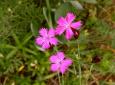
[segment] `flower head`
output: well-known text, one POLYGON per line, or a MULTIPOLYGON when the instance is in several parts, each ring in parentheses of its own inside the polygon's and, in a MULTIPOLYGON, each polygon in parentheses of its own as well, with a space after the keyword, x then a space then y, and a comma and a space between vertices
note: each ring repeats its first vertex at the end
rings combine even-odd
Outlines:
POLYGON ((47 49, 51 47, 51 45, 57 45, 58 41, 55 37, 55 30, 52 28, 48 30, 45 28, 41 28, 39 32, 40 35, 38 36, 37 37, 35 41, 37 45, 43 46, 42 47, 43 49, 47 49))
POLYGON ((82 21, 73 22, 75 18, 75 15, 72 13, 67 13, 67 16, 65 17, 60 17, 57 22, 58 25, 56 29, 56 34, 60 35, 65 32, 65 36, 67 40, 71 39, 74 34, 73 30, 71 29, 76 29, 76 30, 80 29, 81 25, 82 25, 81 22, 82 21))
POLYGON ((51 71, 56 72, 54 71, 58 71, 62 73, 62 74, 65 73, 65 72, 72 63, 72 60, 68 58, 65 58, 65 56, 63 52, 57 52, 57 53, 51 56, 50 59, 51 64, 52 62, 51 67, 51 71))

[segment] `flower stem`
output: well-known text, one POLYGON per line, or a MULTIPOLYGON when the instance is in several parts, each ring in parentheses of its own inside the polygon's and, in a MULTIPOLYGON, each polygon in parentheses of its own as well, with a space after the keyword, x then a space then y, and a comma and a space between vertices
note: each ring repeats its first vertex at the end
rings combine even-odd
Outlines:
POLYGON ((62 85, 64 85, 64 77, 62 73, 62 85))
POLYGON ((58 52, 58 50, 57 46, 54 46, 53 50, 56 52, 58 52))
POLYGON ((75 75, 77 75, 76 69, 74 64, 73 63, 74 71, 75 75))
POLYGON ((82 82, 81 79, 81 66, 79 62, 79 81, 80 85, 82 85, 81 82, 82 82))
MULTIPOLYGON (((82 81, 81 78, 82 78, 81 75, 82 77, 81 72, 81 66, 80 61, 78 61, 79 67, 78 65, 79 69, 79 84, 82 85, 82 81)), ((79 42, 78 45, 78 55, 80 59, 80 53, 79 46, 79 42)))
POLYGON ((59 85, 61 85, 60 75, 58 71, 58 75, 59 85))
POLYGON ((49 0, 46 0, 46 6, 47 6, 47 8, 43 7, 43 14, 44 14, 44 16, 50 28, 53 28, 53 24, 52 24, 52 17, 51 17, 51 7, 50 6, 49 0), (46 12, 48 12, 46 13, 46 12), (48 10, 48 11, 47 11, 48 10))

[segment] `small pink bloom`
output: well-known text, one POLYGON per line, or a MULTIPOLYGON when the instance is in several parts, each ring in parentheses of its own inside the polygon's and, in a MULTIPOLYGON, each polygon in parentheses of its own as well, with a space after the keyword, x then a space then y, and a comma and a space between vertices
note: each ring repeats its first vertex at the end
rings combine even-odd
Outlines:
POLYGON ((80 29, 81 25, 82 25, 81 22, 82 21, 73 22, 75 18, 75 15, 72 13, 67 13, 67 15, 64 19, 64 17, 60 17, 57 22, 58 25, 56 29, 56 34, 60 35, 65 32, 65 36, 67 40, 71 39, 74 34, 74 31, 73 33, 72 29, 76 29, 76 30, 80 29))
POLYGON ((47 49, 51 47, 51 45, 57 45, 58 43, 58 41, 55 37, 55 30, 53 28, 49 29, 49 31, 45 28, 41 28, 39 32, 40 35, 37 37, 35 41, 37 45, 43 46, 42 47, 43 49, 47 49))
POLYGON ((54 71, 58 71, 63 74, 65 73, 65 72, 72 63, 72 60, 68 58, 65 58, 65 56, 63 52, 57 52, 57 53, 51 56, 50 59, 51 64, 52 62, 51 67, 51 71, 56 72, 54 71))

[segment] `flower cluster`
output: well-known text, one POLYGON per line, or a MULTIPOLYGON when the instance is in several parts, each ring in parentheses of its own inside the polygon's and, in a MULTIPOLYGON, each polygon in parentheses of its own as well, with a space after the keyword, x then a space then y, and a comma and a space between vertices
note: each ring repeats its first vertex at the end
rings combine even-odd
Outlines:
MULTIPOLYGON (((62 35, 63 33, 65 34, 65 38, 68 40, 70 40, 73 36, 77 35, 78 37, 78 33, 75 31, 79 30, 82 24, 81 25, 81 21, 74 22, 76 16, 72 13, 67 13, 66 17, 60 17, 57 22, 58 25, 57 25, 56 29, 50 28, 49 30, 46 28, 41 28, 39 31, 39 36, 37 36, 36 41, 35 39, 36 44, 40 46, 44 49, 48 49, 53 46, 56 46, 59 42, 57 38, 56 39, 56 35, 62 35)), ((57 71, 63 74, 64 73, 67 71, 68 67, 72 64, 72 60, 68 58, 66 58, 64 53, 60 51, 50 57, 51 67, 51 71, 55 72, 56 71, 57 71)))

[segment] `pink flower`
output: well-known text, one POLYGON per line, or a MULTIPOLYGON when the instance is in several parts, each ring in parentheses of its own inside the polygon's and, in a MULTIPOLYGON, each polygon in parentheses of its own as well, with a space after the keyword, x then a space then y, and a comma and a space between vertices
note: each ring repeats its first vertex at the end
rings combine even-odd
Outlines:
POLYGON ((55 30, 53 28, 49 29, 49 31, 45 28, 41 28, 39 32, 40 35, 37 37, 35 41, 37 45, 43 46, 42 47, 43 49, 47 49, 51 47, 51 45, 57 45, 58 41, 55 37, 55 30))
POLYGON ((81 21, 73 22, 75 18, 75 15, 72 13, 67 13, 67 15, 64 19, 64 17, 60 17, 57 22, 58 25, 56 29, 56 34, 60 35, 65 32, 65 36, 67 40, 71 39, 74 34, 73 30, 78 30, 79 28, 80 30, 81 24, 82 26, 81 21))
POLYGON ((57 52, 57 53, 51 56, 50 59, 51 64, 52 62, 51 67, 51 71, 56 72, 54 71, 58 71, 62 73, 62 74, 65 73, 65 72, 72 63, 72 60, 67 58, 65 58, 65 56, 63 52, 57 52))

